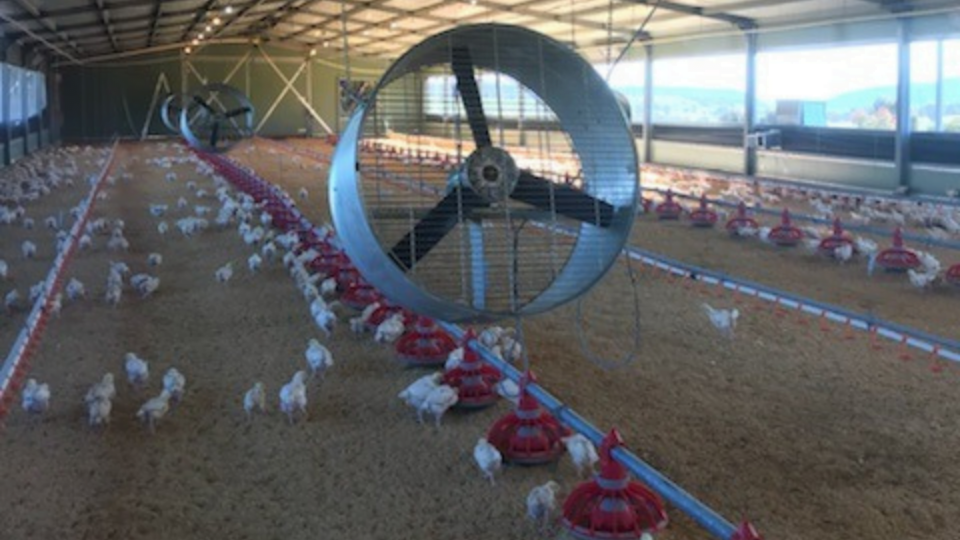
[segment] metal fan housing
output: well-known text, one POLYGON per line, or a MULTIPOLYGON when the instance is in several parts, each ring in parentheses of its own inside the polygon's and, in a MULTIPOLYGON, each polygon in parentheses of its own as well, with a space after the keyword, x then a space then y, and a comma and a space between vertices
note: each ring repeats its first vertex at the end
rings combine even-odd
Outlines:
MULTIPOLYGON (((639 178, 636 147, 619 102, 595 69, 566 45, 529 29, 497 24, 467 25, 433 36, 408 51, 392 65, 347 123, 333 157, 329 180, 331 215, 348 255, 364 277, 391 300, 420 314, 452 322, 479 322, 546 312, 581 295, 603 276, 621 252, 635 219, 639 178), (361 168, 361 143, 372 125, 390 124, 388 107, 377 99, 393 83, 411 74, 429 73, 438 66, 451 66, 466 114, 475 149, 447 178, 446 195, 401 242, 391 245, 379 230, 379 214, 399 213, 403 210, 377 207, 369 173, 361 168), (431 234, 443 236, 458 227, 462 238, 482 230, 492 213, 502 222, 528 221, 539 234, 562 234, 568 246, 560 266, 544 279, 548 282, 515 302, 490 306, 473 299, 450 295, 431 286, 430 280, 416 275, 417 266, 438 257, 453 257, 454 251, 431 251, 438 242, 431 234), (499 141, 493 140, 474 74, 476 69, 508 76, 535 95, 555 116, 555 127, 566 134, 580 164, 580 186, 575 188, 520 168, 508 148, 502 147, 502 118, 499 141)), ((543 254, 522 246, 507 255, 516 267, 543 254)), ((470 265, 475 275, 486 262, 476 260, 470 265)), ((456 265, 450 260, 451 274, 456 265)))

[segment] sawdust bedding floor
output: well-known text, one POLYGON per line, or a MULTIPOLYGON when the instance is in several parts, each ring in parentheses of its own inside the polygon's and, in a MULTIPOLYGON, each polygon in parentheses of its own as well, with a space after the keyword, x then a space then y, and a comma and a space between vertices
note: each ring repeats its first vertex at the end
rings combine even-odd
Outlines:
MULTIPOLYGON (((52 411, 39 423, 17 411, 10 415, 0 448, 6 487, 0 491, 0 528, 7 538, 416 538, 535 537, 523 516, 523 499, 531 486, 556 478, 568 491, 577 480, 567 460, 552 468, 509 468, 493 488, 481 480, 470 455, 475 441, 507 405, 471 414, 449 413, 441 430, 419 425, 394 395, 422 372, 398 367, 387 350, 340 327, 329 343, 338 363, 323 384, 311 387, 308 421, 289 427, 276 410, 276 391, 302 364, 307 339, 318 336, 304 301, 278 265, 249 276, 244 263, 250 252, 233 230, 211 230, 189 240, 173 230, 161 238, 147 209, 150 202, 174 204, 193 176, 188 167, 178 167, 180 179, 172 184, 143 159, 161 153, 159 145, 124 145, 119 156, 136 178, 114 186, 95 214, 126 220, 131 251, 123 256, 134 272, 145 270, 148 252, 162 252, 161 287, 155 297, 141 301, 128 292, 117 309, 101 302, 109 254, 99 245, 76 259, 71 273, 87 283, 91 299, 65 307, 61 318, 51 324, 34 364, 34 376, 52 384, 52 411), (111 427, 100 435, 85 428, 81 401, 86 388, 107 370, 122 375, 121 355, 129 349, 151 360, 152 382, 142 395, 119 383, 111 427), (150 437, 134 419, 136 408, 158 390, 163 370, 175 365, 188 377, 186 398, 150 437), (271 412, 247 424, 240 403, 244 391, 258 379, 267 383, 271 412), (213 271, 232 260, 237 274, 226 286, 214 282, 213 271)), ((617 426, 638 454, 728 517, 750 516, 770 538, 955 538, 960 515, 955 449, 959 442, 954 373, 931 375, 926 358, 900 363, 895 346, 874 352, 862 336, 846 342, 835 328, 829 335, 747 304, 735 341, 721 340, 700 312, 701 301, 733 306, 733 297, 716 298, 645 272, 640 276, 643 344, 637 359, 621 369, 606 370, 584 359, 573 331, 571 307, 531 320, 525 325, 533 366, 546 387, 604 429, 617 426)), ((598 355, 619 356, 629 347, 632 334, 627 271, 620 264, 584 301, 591 346, 598 355)), ((326 220, 325 175, 310 164, 290 166, 257 142, 254 152, 233 154, 294 194, 303 185, 311 192, 301 208, 317 223, 326 220)), ((706 534, 672 508, 672 524, 662 538, 707 538, 706 534)))

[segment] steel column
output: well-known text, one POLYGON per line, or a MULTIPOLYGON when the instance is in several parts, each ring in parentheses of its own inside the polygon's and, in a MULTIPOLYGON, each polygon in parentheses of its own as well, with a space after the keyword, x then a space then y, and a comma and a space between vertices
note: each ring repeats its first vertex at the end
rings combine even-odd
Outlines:
POLYGON ((935 131, 939 132, 943 130, 943 116, 944 112, 943 89, 943 84, 944 48, 943 39, 938 39, 936 43, 936 78, 935 101, 935 131))
POLYGON ((644 44, 645 58, 644 68, 645 72, 644 97, 642 116, 642 121, 643 129, 642 133, 643 141, 643 163, 653 163, 652 148, 652 113, 653 91, 653 63, 654 59, 653 48, 652 44, 644 44))
POLYGON ((897 40, 898 56, 897 100, 896 105, 895 162, 900 188, 909 188, 911 183, 910 179, 911 173, 910 146, 911 129, 910 104, 910 20, 901 18, 898 22, 897 40))
POLYGON ((753 32, 747 32, 745 36, 746 44, 746 74, 743 148, 744 154, 744 174, 752 176, 756 173, 757 151, 756 145, 750 142, 750 135, 754 132, 756 121, 755 115, 756 109, 756 68, 757 34, 753 32))

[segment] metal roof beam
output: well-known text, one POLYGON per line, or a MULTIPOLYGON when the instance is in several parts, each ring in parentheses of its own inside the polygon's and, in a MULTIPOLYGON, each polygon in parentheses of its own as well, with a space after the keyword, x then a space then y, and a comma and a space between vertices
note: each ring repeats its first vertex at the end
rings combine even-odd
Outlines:
POLYGON ((651 7, 657 5, 662 9, 679 13, 696 16, 728 23, 742 30, 750 30, 758 27, 757 22, 753 19, 720 11, 713 11, 700 6, 696 6, 679 3, 669 0, 624 0, 627 2, 651 7))
POLYGON ((104 6, 104 0, 94 0, 93 5, 97 7, 97 13, 105 31, 115 52, 119 52, 119 49, 116 38, 114 34, 112 26, 109 21, 109 12, 104 6))
MULTIPOLYGON (((382 28, 407 17, 413 17, 431 20, 438 24, 417 30, 399 29, 392 34, 380 39, 385 40, 409 34, 429 36, 446 26, 453 26, 475 22, 489 17, 491 12, 504 11, 518 14, 529 18, 531 23, 563 23, 572 22, 576 27, 594 30, 607 30, 606 24, 577 18, 607 11, 608 6, 600 6, 565 14, 552 14, 530 9, 526 7, 538 4, 541 0, 528 0, 520 4, 510 6, 480 1, 475 5, 487 8, 486 12, 454 20, 433 16, 426 12, 446 4, 441 2, 413 10, 408 11, 387 6, 380 6, 376 8, 397 15, 377 23, 366 23, 361 26, 360 32, 373 28, 382 28)), ((632 36, 635 31, 632 27, 613 28, 613 33, 618 40, 625 40, 632 36)), ((364 6, 368 3, 358 0, 346 0, 347 5, 364 6)), ((298 36, 306 32, 302 30, 280 38, 283 40, 298 36)), ((342 32, 336 28, 333 35, 327 38, 332 40, 343 36, 342 32)), ((311 25, 311 30, 325 26, 325 21, 311 25)), ((645 34, 645 39, 653 38, 649 34, 645 34)))
POLYGON ((216 2, 216 0, 207 0, 202 7, 196 9, 194 18, 180 37, 179 41, 186 41, 195 28, 204 18, 212 7, 216 2))
POLYGON ((162 11, 162 0, 156 0, 149 33, 147 41, 147 46, 148 48, 153 46, 157 31, 162 11))
MULTIPOLYGON (((33 21, 38 23, 42 28, 78 53, 83 53, 82 49, 75 42, 66 32, 59 28, 55 20, 52 19, 50 14, 45 12, 31 3, 30 0, 16 0, 17 5, 24 11, 25 15, 21 22, 26 22, 33 21)), ((8 34, 10 41, 15 41, 25 34, 12 32, 8 34)), ((17 20, 15 16, 12 16, 15 20, 17 20)))
POLYGON ((915 6, 913 6, 909 0, 861 0, 867 3, 875 5, 893 14, 906 13, 913 11, 915 6))

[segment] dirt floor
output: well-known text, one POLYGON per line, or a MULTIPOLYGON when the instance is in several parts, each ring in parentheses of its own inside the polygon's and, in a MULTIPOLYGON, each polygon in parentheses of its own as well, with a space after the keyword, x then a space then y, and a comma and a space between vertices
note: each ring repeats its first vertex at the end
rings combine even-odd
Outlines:
MULTIPOLYGON (((338 362, 324 383, 311 390, 308 421, 289 427, 276 410, 276 391, 300 367, 308 338, 319 337, 303 300, 279 264, 250 276, 244 263, 250 252, 233 229, 208 231, 186 240, 174 229, 161 237, 147 209, 150 202, 171 204, 170 224, 185 212, 173 210, 178 197, 216 207, 215 199, 197 200, 184 186, 192 178, 212 193, 212 183, 195 175, 192 165, 175 166, 179 180, 165 183, 163 170, 144 160, 173 150, 154 144, 123 146, 118 157, 134 177, 110 189, 93 217, 123 218, 132 249, 122 256, 104 250, 105 238, 75 260, 71 273, 86 283, 90 299, 64 306, 62 317, 50 325, 31 374, 52 385, 52 409, 39 423, 14 410, 0 441, 5 487, 0 492, 0 526, 4 539, 89 538, 531 538, 537 536, 523 517, 523 499, 531 486, 556 478, 568 492, 577 479, 566 458, 555 468, 509 468, 493 488, 482 480, 469 455, 476 440, 507 405, 472 414, 449 413, 441 430, 419 425, 394 396, 421 373, 396 366, 387 350, 340 327, 328 343, 338 362), (121 377, 123 353, 133 351, 152 362, 151 388, 139 395, 120 381, 111 426, 103 434, 88 431, 81 400, 88 386, 109 370, 121 377), (164 254, 159 292, 143 301, 128 291, 117 309, 102 302, 108 261, 120 257, 139 273, 151 251, 164 254), (175 365, 187 376, 187 396, 151 437, 133 418, 141 402, 158 391, 162 372, 175 365), (247 424, 240 403, 244 392, 256 379, 267 383, 270 413, 247 424), (232 260, 237 275, 225 286, 214 281, 215 269, 232 260)), ((720 338, 699 310, 700 302, 731 307, 736 300, 645 272, 640 275, 643 345, 637 360, 619 369, 606 370, 584 357, 572 328, 572 307, 536 318, 525 324, 533 366, 545 386, 604 430, 616 425, 639 455, 727 517, 752 519, 768 538, 880 538, 955 539, 960 533, 960 473, 954 459, 960 440, 955 370, 931 374, 929 359, 915 353, 912 362, 901 362, 893 344, 875 351, 861 334, 849 342, 835 326, 824 334, 814 321, 772 315, 769 306, 742 301, 743 319, 733 342, 720 338)), ((621 356, 630 344, 632 314, 623 294, 631 289, 621 264, 584 299, 591 348, 600 356, 621 356)), ((327 220, 324 169, 259 142, 233 153, 294 195, 301 186, 310 191, 301 208, 315 223, 327 220)), ((690 243, 692 253, 724 237, 659 224, 648 227, 650 238, 675 234, 674 243, 690 243)), ((708 536, 671 506, 671 523, 663 539, 700 539, 708 536)), ((27 209, 39 218, 58 204, 73 205, 86 188, 56 194, 27 209)), ((49 253, 15 278, 22 290, 40 278, 53 255, 49 253)), ((1 228, 0 257, 13 260, 20 244, 1 228)), ((770 253, 761 263, 770 275, 794 257, 770 253)), ((930 312, 926 297, 896 290, 915 311, 930 312)), ((15 333, 17 319, 4 317, 3 339, 15 333)), ((863 281, 824 262, 818 262, 849 282, 863 281)))

